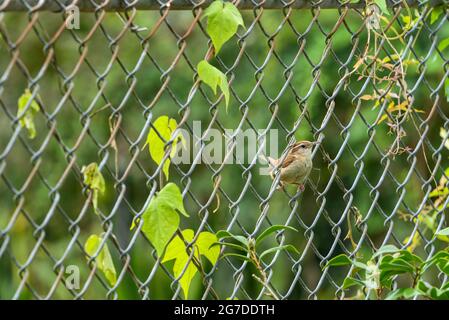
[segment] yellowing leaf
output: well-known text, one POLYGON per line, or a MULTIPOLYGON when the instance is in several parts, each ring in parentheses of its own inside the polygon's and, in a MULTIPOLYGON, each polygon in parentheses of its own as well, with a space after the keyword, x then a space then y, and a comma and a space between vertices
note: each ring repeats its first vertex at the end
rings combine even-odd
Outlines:
POLYGON ((449 177, 449 167, 445 169, 444 174, 445 175, 442 175, 439 181, 439 185, 442 186, 443 186, 447 183, 448 179, 447 177, 449 177))
POLYGON ((440 130, 440 136, 442 139, 446 139, 445 144, 444 144, 447 149, 449 150, 449 135, 446 129, 445 129, 441 127, 440 130))
MULTIPOLYGON (((421 244, 420 235, 418 232, 416 232, 413 237, 412 241, 410 244, 406 249, 408 251, 412 253, 413 253, 416 248, 421 244)), ((410 239, 410 237, 406 237, 403 242, 403 244, 407 244, 410 239)))
MULTIPOLYGON (((396 106, 395 102, 390 102, 387 108, 387 110, 390 114, 393 113, 400 111, 404 111, 404 112, 408 111, 409 106, 407 101, 404 101, 397 105, 396 106)), ((387 114, 385 114, 379 119, 378 124, 379 124, 389 118, 387 114)), ((413 111, 419 113, 424 113, 424 111, 416 108, 413 108, 413 111)))
POLYGON ((360 100, 375 100, 376 98, 376 97, 369 95, 362 95, 360 98, 360 100))
POLYGON ((98 214, 98 198, 99 194, 104 196, 105 190, 105 181, 98 167, 97 163, 92 163, 87 166, 85 166, 80 170, 83 174, 84 183, 92 192, 92 201, 95 213, 98 214))
POLYGON ((140 219, 137 219, 134 217, 131 223, 130 230, 132 231, 137 225, 140 221, 140 219))
MULTIPOLYGON (((147 137, 146 143, 149 147, 149 151, 152 158, 156 163, 157 165, 161 164, 165 154, 165 147, 166 143, 172 139, 172 135, 177 127, 177 123, 175 119, 170 118, 167 116, 161 116, 155 120, 153 124, 154 129, 151 128, 147 137)), ((176 150, 177 144, 179 140, 183 141, 182 134, 178 134, 174 139, 172 144, 170 153, 170 157, 166 159, 163 165, 163 171, 165 175, 167 180, 169 179, 169 167, 171 162, 170 159, 172 157, 176 154, 176 150)))
POLYGON ((217 86, 219 86, 225 98, 225 104, 227 109, 230 97, 229 87, 226 75, 221 72, 220 70, 209 64, 206 60, 203 60, 198 64, 197 69, 200 80, 207 84, 213 91, 215 95, 217 92, 217 86))
POLYGON ((394 55, 388 56, 386 57, 381 60, 381 63, 384 64, 391 61, 393 59, 394 62, 400 61, 404 66, 411 65, 419 64, 419 61, 415 59, 402 59, 402 57, 401 56, 397 54, 392 54, 394 55))
POLYGON ((388 120, 388 116, 387 114, 383 114, 379 120, 378 120, 377 124, 379 124, 386 120, 387 118, 388 120))
POLYGON ((407 111, 408 102, 406 101, 403 102, 397 105, 396 106, 394 102, 391 102, 387 108, 387 109, 390 113, 398 111, 407 111))
POLYGON ((182 195, 177 186, 173 183, 169 183, 153 198, 143 215, 144 223, 142 229, 143 233, 147 236, 155 248, 159 257, 162 257, 165 248, 176 231, 179 225, 180 219, 176 209, 188 217, 183 205, 182 195))
MULTIPOLYGON (((116 271, 114 266, 110 252, 106 243, 105 243, 103 247, 96 258, 95 261, 99 270, 101 270, 112 287, 115 285, 117 281, 116 271)), ((87 254, 92 257, 96 254, 100 246, 102 239, 99 235, 91 235, 85 243, 84 248, 87 254)))
MULTIPOLYGON (((192 260, 194 256, 198 261, 201 255, 207 258, 213 266, 217 262, 219 254, 219 247, 215 246, 211 248, 211 244, 218 242, 218 239, 215 234, 206 231, 200 233, 195 243, 191 248, 194 252, 192 257, 189 261, 190 256, 185 243, 178 235, 171 241, 167 247, 162 263, 175 259, 175 262, 173 266, 173 273, 176 278, 180 277, 179 282, 184 293, 185 298, 188 299, 188 295, 191 282, 198 270, 192 260), (184 273, 181 272, 185 269, 184 273)), ((182 230, 182 235, 185 241, 188 243, 192 242, 194 235, 194 231, 190 229, 182 230)))
POLYGON ((34 122, 34 114, 40 110, 39 106, 34 99, 30 102, 32 98, 32 94, 29 89, 26 89, 24 94, 19 98, 18 102, 18 106, 17 117, 19 117, 19 122, 21 126, 27 129, 29 138, 34 139, 36 135, 36 130, 34 122))
POLYGON ((447 197, 445 196, 449 195, 449 188, 440 186, 431 191, 431 193, 429 195, 430 198, 439 197, 447 197))
POLYGON ((203 18, 207 16, 207 26, 206 30, 213 43, 215 50, 215 55, 219 52, 224 43, 234 36, 238 29, 238 25, 245 26, 241 15, 238 9, 230 2, 223 2, 220 0, 216 0, 205 10, 203 18))
POLYGON ((364 62, 364 58, 360 58, 355 64, 354 63, 353 70, 357 70, 364 62))

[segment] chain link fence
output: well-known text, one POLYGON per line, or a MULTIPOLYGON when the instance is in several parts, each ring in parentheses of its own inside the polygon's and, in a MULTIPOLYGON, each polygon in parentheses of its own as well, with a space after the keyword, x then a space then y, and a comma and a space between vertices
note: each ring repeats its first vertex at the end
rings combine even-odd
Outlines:
MULTIPOLYGON (((177 128, 186 130, 199 151, 186 163, 171 163, 169 180, 180 187, 189 218, 181 217, 180 230, 193 229, 195 233, 223 230, 251 239, 273 225, 291 226, 298 231, 282 230, 264 242, 264 249, 290 244, 298 252, 276 251, 257 266, 230 256, 220 258, 214 266, 204 261, 192 281, 188 299, 344 299, 358 296, 358 290, 343 288, 345 278, 353 274, 353 267, 325 267, 328 260, 343 253, 351 258, 368 257, 388 243, 430 259, 448 244, 434 233, 447 227, 448 150, 449 108, 445 91, 448 74, 448 17, 445 3, 424 1, 388 2, 389 11, 382 15, 365 4, 346 1, 236 1, 246 23, 214 59, 210 61, 227 75, 231 98, 226 111, 222 98, 198 80, 197 63, 211 54, 212 46, 202 14, 211 1, 157 1, 105 0, 63 1, 1 0, 0 11, 0 299, 185 299, 180 280, 186 271, 176 278, 169 263, 162 262, 140 226, 130 229, 132 221, 139 221, 152 199, 163 186, 162 167, 153 161, 144 142, 157 117, 165 115, 177 120, 177 128), (266 140, 271 129, 277 131, 280 152, 295 140, 319 141, 313 152, 314 167, 303 192, 292 187, 278 188, 279 180, 259 173, 258 154, 242 163, 222 164, 201 162, 198 155, 205 151, 215 129, 227 143, 222 158, 235 159, 237 133, 247 130, 258 131, 258 142, 266 140), (99 234, 109 249, 116 272, 116 281, 111 285, 93 259, 86 252, 85 243, 90 234, 99 234), (98 211, 92 208, 92 195, 83 177, 82 168, 95 161, 105 180, 105 192, 98 200, 98 211), (35 137, 21 124, 24 116, 18 113, 18 100, 27 89, 39 107, 34 115, 35 137), (67 27, 68 9, 80 8, 79 28, 67 27), (265 286, 257 280, 258 268, 263 270, 265 286), (195 131, 195 121, 200 123, 201 131, 195 131)), ((445 284, 448 276, 435 270, 428 278, 432 283, 445 284)), ((409 281, 397 276, 393 286, 409 281)), ((221 257, 233 249, 221 247, 221 257)))

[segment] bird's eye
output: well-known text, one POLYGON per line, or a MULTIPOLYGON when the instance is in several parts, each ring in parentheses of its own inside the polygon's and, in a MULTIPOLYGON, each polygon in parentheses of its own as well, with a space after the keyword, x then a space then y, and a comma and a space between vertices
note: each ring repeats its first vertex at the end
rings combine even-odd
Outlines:
POLYGON ((301 147, 300 148, 304 149, 305 147, 305 145, 303 144, 299 146, 301 147))

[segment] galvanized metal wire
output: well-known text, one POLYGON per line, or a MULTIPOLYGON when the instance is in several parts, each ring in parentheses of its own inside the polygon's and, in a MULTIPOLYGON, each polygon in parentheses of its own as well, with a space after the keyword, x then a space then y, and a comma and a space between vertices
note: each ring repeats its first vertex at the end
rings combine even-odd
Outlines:
MULTIPOLYGON (((407 9, 399 2, 389 2, 391 21, 404 25, 400 14, 410 9, 417 21, 404 33, 402 44, 379 40, 377 52, 389 58, 394 70, 400 67, 395 50, 417 65, 405 75, 406 88, 397 77, 385 80, 398 87, 417 110, 399 119, 394 128, 378 121, 385 113, 394 121, 386 102, 368 106, 362 96, 376 93, 385 96, 374 76, 360 77, 352 71, 365 50, 368 30, 362 4, 354 5, 344 1, 239 1, 246 24, 217 57, 216 65, 227 74, 233 98, 227 114, 221 101, 197 80, 196 64, 210 53, 211 44, 200 13, 211 1, 46 1, 4 0, 0 2, 0 215, 0 299, 100 298, 184 298, 170 267, 162 263, 139 227, 129 230, 132 219, 141 217, 151 199, 160 188, 160 170, 143 147, 152 122, 162 113, 177 118, 179 128, 186 129, 204 152, 211 128, 219 129, 229 143, 224 157, 234 157, 236 132, 229 134, 226 129, 263 129, 259 139, 265 139, 269 129, 279 129, 282 146, 304 134, 322 144, 314 151, 314 170, 304 193, 278 190, 267 176, 258 176, 258 163, 253 159, 246 164, 220 165, 200 163, 197 153, 189 165, 171 165, 171 179, 181 187, 186 207, 192 217, 181 224, 198 232, 225 229, 246 237, 253 237, 274 223, 298 228, 298 234, 280 233, 271 245, 293 243, 301 255, 278 252, 263 266, 271 286, 280 299, 348 298, 341 284, 351 271, 322 267, 333 257, 341 252, 353 257, 375 251, 385 243, 408 249, 417 233, 422 244, 420 255, 429 259, 440 246, 436 237, 426 232, 416 218, 430 206, 437 211, 437 225, 443 228, 449 199, 438 209, 429 195, 449 165, 445 140, 438 136, 439 127, 449 130, 449 108, 443 89, 449 73, 447 54, 437 46, 449 32, 447 11, 435 24, 428 21, 435 3, 412 1, 407 9), (91 260, 87 260, 83 246, 88 234, 102 232, 113 256, 119 279, 112 288, 91 260), (99 216, 92 212, 90 194, 83 182, 81 167, 97 161, 107 183, 107 196, 101 200, 99 216), (41 110, 36 116, 38 136, 30 141, 17 116, 17 98, 29 87, 41 110), (64 9, 73 4, 81 7, 81 30, 66 28, 64 9), (65 283, 69 264, 81 267, 81 289, 69 289, 65 283), (197 136, 192 121, 201 120, 203 132, 197 136), (345 237, 351 228, 353 239, 345 237)), ((252 278, 253 268, 246 262, 225 258, 202 273, 195 289, 201 299, 233 298, 264 299, 268 290, 252 278)), ((435 275, 440 284, 448 279, 435 275)))

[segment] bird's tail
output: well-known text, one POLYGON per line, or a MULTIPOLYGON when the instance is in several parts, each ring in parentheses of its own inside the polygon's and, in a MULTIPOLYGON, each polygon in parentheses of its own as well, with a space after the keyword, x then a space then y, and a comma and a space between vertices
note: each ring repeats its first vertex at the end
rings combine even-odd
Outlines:
POLYGON ((268 168, 266 168, 264 169, 265 174, 271 175, 270 176, 273 180, 274 178, 274 170, 275 168, 278 164, 278 160, 276 159, 274 159, 268 156, 263 155, 259 155, 258 157, 260 161, 264 164, 268 164, 268 168))
POLYGON ((270 166, 271 169, 275 168, 277 166, 278 162, 278 160, 276 159, 274 159, 268 156, 268 157, 264 155, 259 155, 258 157, 261 162, 266 163, 270 166))

